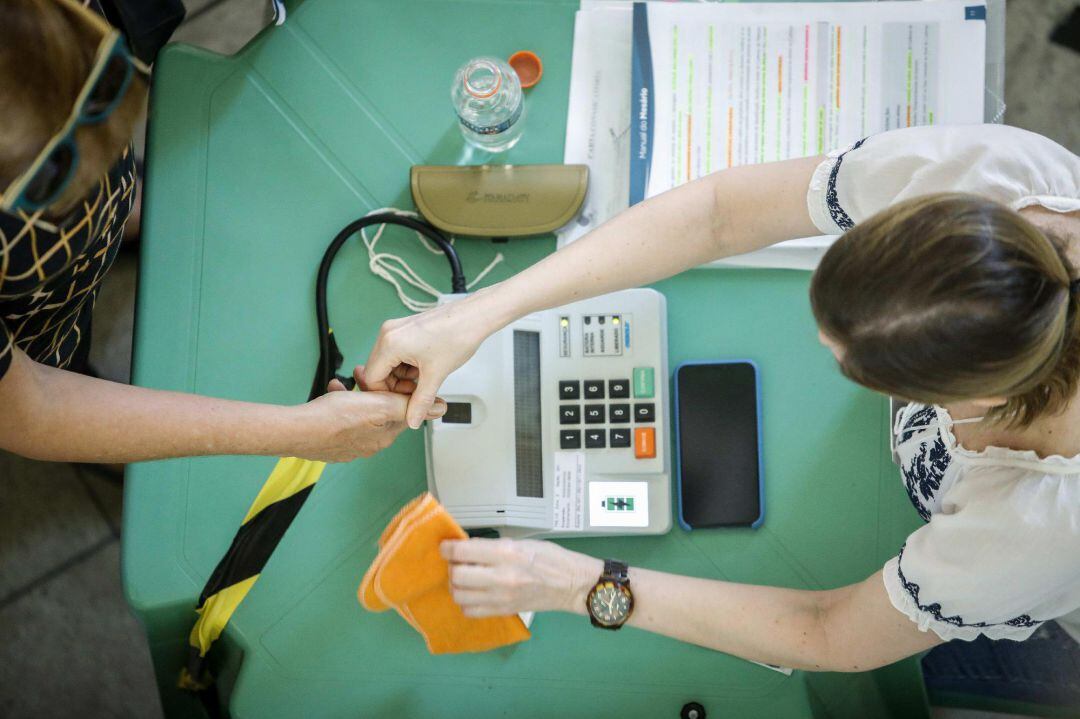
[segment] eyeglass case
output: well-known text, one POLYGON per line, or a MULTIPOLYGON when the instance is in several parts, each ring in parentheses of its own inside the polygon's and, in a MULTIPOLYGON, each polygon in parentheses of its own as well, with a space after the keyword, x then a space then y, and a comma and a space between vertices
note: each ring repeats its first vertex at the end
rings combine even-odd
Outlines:
POLYGON ((418 166, 411 167, 410 182, 414 203, 423 217, 439 229, 452 234, 492 237, 514 237, 545 234, 564 226, 578 214, 586 194, 588 181, 588 167, 584 165, 545 164, 540 165, 418 166))

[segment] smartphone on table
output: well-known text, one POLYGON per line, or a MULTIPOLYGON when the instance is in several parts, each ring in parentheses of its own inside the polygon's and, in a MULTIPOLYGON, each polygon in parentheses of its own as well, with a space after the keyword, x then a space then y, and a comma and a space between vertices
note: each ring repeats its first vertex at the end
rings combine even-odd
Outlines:
POLYGON ((676 367, 674 381, 674 419, 676 444, 679 525, 688 530, 713 527, 760 526, 764 518, 763 472, 760 393, 757 365, 749 360, 686 362, 676 367))

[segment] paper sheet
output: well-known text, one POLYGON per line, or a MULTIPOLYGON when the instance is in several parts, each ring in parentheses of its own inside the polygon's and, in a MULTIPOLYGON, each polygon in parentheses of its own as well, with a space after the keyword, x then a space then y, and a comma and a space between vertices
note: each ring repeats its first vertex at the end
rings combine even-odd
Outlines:
POLYGON ((633 11, 633 114, 636 124, 631 163, 630 202, 634 203, 723 168, 821 154, 874 133, 917 125, 978 123, 982 121, 985 56, 985 6, 966 0, 946 0, 928 3, 701 4, 637 3, 633 11))
MULTIPOLYGON (((576 22, 565 161, 591 165, 590 192, 580 221, 559 233, 560 248, 639 200, 725 167, 822 153, 873 133, 909 124, 977 123, 984 120, 985 4, 976 0, 892 3, 637 3, 583 1, 576 22), (631 77, 635 61, 638 74, 647 69, 652 79, 612 81, 612 76, 631 77), (628 151, 630 167, 617 155, 628 151), (628 118, 619 122, 619 108, 628 118)), ((714 264, 813 269, 835 238, 823 236, 795 240, 714 264)))
POLYGON ((576 221, 558 231, 558 247, 564 246, 628 207, 630 119, 627 110, 630 104, 631 3, 602 3, 576 14, 568 117, 564 157, 566 164, 587 164, 590 168, 589 188, 581 211, 576 221))

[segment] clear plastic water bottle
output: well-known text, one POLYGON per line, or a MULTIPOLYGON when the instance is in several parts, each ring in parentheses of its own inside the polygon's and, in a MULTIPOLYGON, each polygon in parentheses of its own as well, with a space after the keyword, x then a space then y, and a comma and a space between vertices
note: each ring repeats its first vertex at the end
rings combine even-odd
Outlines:
POLYGON ((492 57, 479 57, 469 61, 457 71, 451 90, 451 98, 459 120, 460 129, 466 141, 489 152, 502 152, 514 146, 520 138, 523 130, 525 115, 522 88, 517 74, 505 61, 492 57))

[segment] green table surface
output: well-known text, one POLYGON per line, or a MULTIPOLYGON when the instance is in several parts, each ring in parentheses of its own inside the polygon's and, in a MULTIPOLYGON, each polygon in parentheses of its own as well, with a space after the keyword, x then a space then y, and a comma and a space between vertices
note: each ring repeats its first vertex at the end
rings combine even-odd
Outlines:
MULTIPOLYGON (((261 402, 298 404, 306 398, 316 359, 313 289, 315 270, 327 242, 345 223, 379 206, 411 207, 407 176, 411 164, 482 162, 465 150, 448 100, 451 73, 470 56, 534 49, 546 63, 542 82, 527 93, 527 125, 522 142, 499 162, 561 162, 565 129, 575 0, 311 0, 291 6, 287 23, 263 32, 236 56, 226 58, 177 44, 165 49, 155 69, 133 377, 139 385, 261 402)), ((216 648, 220 689, 235 717, 582 717, 613 713, 626 717, 676 717, 685 701, 700 701, 712 717, 925 716, 925 697, 915 659, 856 676, 797 672, 790 678, 732 657, 636 630, 599 632, 577 615, 538 615, 530 642, 480 655, 430 657, 418 635, 393 613, 367 614, 356 601, 357 584, 376 553, 376 537, 400 505, 426 488, 421 435, 411 431, 375 458, 330 466, 216 648)), ((757 270, 694 270, 655 285, 668 299, 671 368, 685 360, 750 357, 759 363, 763 405, 766 516, 760 530, 673 531, 662 537, 566 540, 575 549, 669 572, 821 590, 861 580, 882 566, 916 522, 887 451, 887 402, 841 378, 829 353, 819 346, 807 299, 807 273, 757 270)), ((174 689, 197 596, 275 461, 271 458, 214 457, 145 463, 130 467, 125 494, 123 574, 127 598, 146 627, 166 708, 174 716, 198 714, 197 704, 174 689)), ((330 279, 330 311, 348 364, 364 361, 382 320, 405 314, 391 287, 371 274, 358 240, 343 249, 330 279)), ((487 281, 501 280, 554 250, 553 237, 496 245, 472 238, 458 241, 467 274, 475 275, 500 249, 508 258, 487 281)), ((386 246, 408 257, 422 274, 448 290, 444 260, 420 249, 411 235, 387 233, 386 246)))

